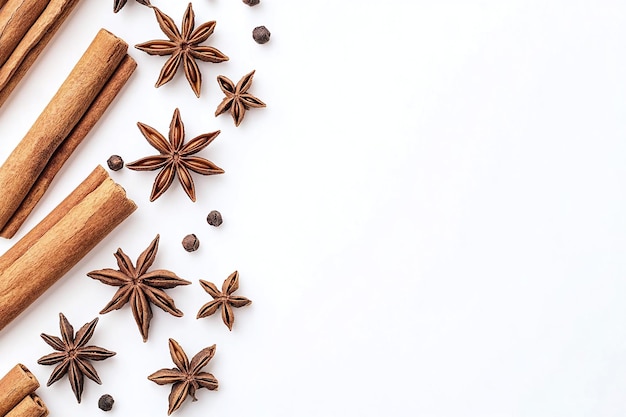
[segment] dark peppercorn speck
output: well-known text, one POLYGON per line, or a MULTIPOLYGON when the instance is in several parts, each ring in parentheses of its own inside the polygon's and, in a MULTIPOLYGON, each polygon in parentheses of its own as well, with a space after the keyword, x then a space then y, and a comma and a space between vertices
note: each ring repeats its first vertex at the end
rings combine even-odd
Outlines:
POLYGON ((260 0, 242 0, 244 4, 247 4, 249 6, 254 6, 259 4, 260 2, 260 0))
POLYGON ((216 210, 213 210, 208 214, 207 219, 208 224, 212 226, 217 227, 221 225, 223 221, 222 216, 220 212, 216 210))
POLYGON ((124 162, 122 158, 118 155, 113 155, 107 160, 107 164, 110 169, 114 171, 117 171, 123 168, 124 164, 124 162))
POLYGON ((114 400, 112 396, 108 394, 106 394, 101 396, 98 402, 98 406, 101 410, 105 411, 109 411, 113 408, 114 400))
POLYGON ((182 244, 185 250, 189 252, 193 252, 199 248, 199 241, 195 234, 189 234, 183 239, 182 244))
POLYGON ((253 38, 257 43, 262 44, 267 43, 270 39, 271 34, 269 30, 264 26, 259 26, 254 28, 252 33, 253 37, 253 38))

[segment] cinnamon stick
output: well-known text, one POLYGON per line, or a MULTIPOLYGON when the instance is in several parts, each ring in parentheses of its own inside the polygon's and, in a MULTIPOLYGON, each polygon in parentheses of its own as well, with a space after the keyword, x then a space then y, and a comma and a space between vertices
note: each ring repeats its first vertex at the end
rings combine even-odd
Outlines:
MULTIPOLYGON (((30 28, 6 61, 0 68, 0 108, 20 81, 55 34, 77 4, 79 0, 49 0, 49 4, 30 28)), ((1 10, 8 6, 7 0, 0 0, 0 4, 5 3, 1 10)))
POLYGON ((125 191, 108 176, 102 167, 98 167, 85 181, 89 182, 92 175, 97 176, 104 171, 106 178, 90 192, 80 198, 68 198, 60 204, 39 224, 15 245, 19 248, 14 251, 10 250, 0 258, 0 330, 14 319, 66 273, 108 234, 137 208, 134 202, 126 197, 125 191), (3 259, 8 253, 8 260, 3 259))
POLYGON ((137 64, 130 56, 126 55, 111 77, 107 82, 87 111, 66 139, 58 147, 33 185, 20 205, 3 228, 0 228, 0 237, 9 238, 13 237, 43 196, 53 179, 66 161, 100 118, 134 71, 137 64))
POLYGON ((102 28, 93 41, 50 102, 25 136, 0 168, 0 189, 4 195, 0 205, 0 229, 4 227, 18 208, 58 147, 78 123, 126 54, 128 46, 124 41, 102 28))
POLYGON ((48 410, 46 406, 43 402, 40 397, 35 394, 32 394, 27 396, 3 417, 43 417, 48 415, 48 410))
POLYGON ((0 380, 0 415, 3 416, 16 406, 27 396, 35 391, 39 387, 39 383, 35 376, 22 364, 17 364, 4 376, 0 380))
POLYGON ((0 66, 3 65, 29 29, 39 17, 48 4, 49 0, 8 0, 5 6, 0 11, 0 66))
POLYGON ((36 241, 54 225, 60 221, 69 211, 73 207, 85 198, 89 194, 95 190, 105 179, 109 177, 106 171, 102 166, 98 165, 89 175, 86 179, 81 182, 68 196, 37 225, 30 230, 27 234, 9 249, 0 257, 0 271, 4 270, 27 251, 36 241))

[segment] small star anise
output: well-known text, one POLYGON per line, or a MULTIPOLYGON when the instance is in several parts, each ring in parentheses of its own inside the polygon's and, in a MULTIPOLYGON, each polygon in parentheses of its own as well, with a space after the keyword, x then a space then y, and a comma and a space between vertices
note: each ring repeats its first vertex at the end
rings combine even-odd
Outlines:
MULTIPOLYGON (((128 0, 114 0, 114 13, 118 13, 126 4, 128 0)), ((150 1, 148 0, 135 0, 139 3, 145 6, 151 6, 150 1)))
POLYGON ((214 300, 203 305, 198 312, 197 319, 209 316, 213 314, 221 307, 222 320, 231 331, 235 320, 232 307, 242 307, 250 304, 252 301, 244 297, 231 295, 239 288, 239 274, 236 270, 223 283, 221 292, 217 289, 216 285, 208 281, 200 280, 201 286, 214 300))
POLYGON ((171 271, 160 269, 149 272, 147 271, 154 261, 158 250, 159 235, 158 234, 146 250, 138 258, 135 267, 128 256, 119 248, 114 255, 120 269, 116 270, 108 268, 89 272, 87 275, 108 285, 120 287, 111 300, 99 314, 104 314, 123 307, 126 303, 130 303, 133 315, 144 341, 147 341, 150 322, 153 317, 151 303, 176 317, 180 317, 184 314, 176 307, 173 299, 165 293, 164 289, 173 288, 180 285, 187 285, 192 283, 179 277, 171 271))
POLYGON ((169 343, 170 354, 176 368, 164 368, 148 376, 148 379, 160 385, 173 384, 171 390, 169 397, 169 402, 168 415, 178 409, 186 399, 188 395, 192 397, 192 401, 197 401, 195 394, 197 389, 204 388, 211 390, 218 390, 218 380, 210 373, 201 371, 214 356, 216 348, 215 344, 207 348, 203 349, 194 356, 190 363, 187 356, 181 347, 175 340, 170 338, 169 343))
POLYGON ((196 201, 195 187, 190 171, 205 175, 221 174, 225 171, 208 160, 194 155, 206 147, 219 135, 220 131, 203 134, 196 137, 186 144, 184 144, 185 129, 179 111, 176 108, 170 125, 169 136, 169 142, 158 132, 154 128, 138 122, 140 131, 151 145, 160 152, 160 155, 151 156, 126 164, 129 169, 140 171, 148 171, 161 169, 155 180, 149 201, 154 201, 168 189, 177 175, 184 190, 192 201, 196 201))
POLYGON ((217 77, 219 86, 226 96, 219 105, 214 113, 216 117, 221 114, 229 111, 234 121, 236 126, 239 126, 243 120, 246 110, 253 108, 259 108, 266 107, 266 104, 256 97, 246 92, 251 87, 255 70, 247 74, 235 85, 231 80, 226 77, 221 75, 217 77))
POLYGON ((201 74, 195 59, 207 62, 220 63, 230 59, 216 48, 199 45, 211 36, 216 26, 216 21, 211 21, 201 24, 195 31, 195 15, 190 2, 182 20, 181 32, 179 31, 173 19, 161 12, 157 7, 153 7, 159 26, 169 40, 154 40, 136 45, 137 48, 151 55, 171 55, 163 67, 156 84, 157 88, 173 79, 178 69, 182 63, 187 80, 196 96, 200 97, 201 83, 201 74))
POLYGON ((86 346, 86 344, 93 335, 98 319, 97 318, 81 327, 75 335, 73 328, 64 315, 60 313, 60 324, 61 338, 41 333, 41 336, 45 342, 58 352, 51 353, 40 358, 37 363, 43 365, 51 365, 58 364, 53 371, 47 383, 48 387, 68 373, 69 382, 79 404, 83 390, 85 376, 99 384, 102 382, 90 361, 100 361, 115 355, 116 353, 97 346, 86 346))

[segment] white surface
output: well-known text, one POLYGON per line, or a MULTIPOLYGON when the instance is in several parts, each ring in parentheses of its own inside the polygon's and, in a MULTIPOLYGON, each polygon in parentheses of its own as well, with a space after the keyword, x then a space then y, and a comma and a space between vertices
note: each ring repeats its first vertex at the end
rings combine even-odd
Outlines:
MULTIPOLYGON (((139 210, 109 236, 31 308, 0 333, 0 373, 23 361, 44 385, 53 367, 36 365, 37 358, 51 351, 38 334, 58 334, 58 312, 63 311, 76 328, 97 316, 116 290, 86 277, 90 270, 115 266, 113 252, 121 246, 134 260, 158 232, 162 241, 155 267, 171 269, 194 284, 168 291, 185 314, 180 320, 156 309, 148 343, 143 343, 128 308, 101 316, 93 342, 119 354, 96 366, 104 385, 86 382, 82 405, 77 404, 66 379, 38 391, 55 416, 98 415, 97 398, 110 392, 117 401, 110 415, 166 416, 168 389, 145 379, 153 370, 173 366, 167 351, 167 337, 176 338, 190 355, 215 342, 218 352, 208 368, 220 381, 219 392, 199 391, 198 402, 187 401, 175 416, 327 416, 532 417, 623 416, 626 412, 626 129, 626 5, 622 0, 395 1, 265 1, 251 9, 236 0, 194 1, 197 23, 217 19, 217 30, 208 42, 232 58, 225 64, 200 63, 204 81, 200 100, 195 98, 182 73, 161 89, 152 88, 165 59, 129 50, 140 66, 123 92, 69 161, 17 238, 31 228, 92 170, 116 152, 129 161, 154 153, 134 124, 139 120, 166 133, 174 107, 180 107, 188 138, 219 128, 223 133, 201 154, 226 170, 226 175, 196 178, 198 201, 192 204, 176 184, 154 204, 147 201, 154 174, 124 170, 111 174, 138 204, 139 210), (219 283, 237 268, 241 274, 240 293, 254 300, 250 307, 238 309, 233 333, 216 316, 196 321, 196 310, 209 299, 197 282, 199 278, 219 283), (214 79, 220 73, 235 80, 253 68, 257 70, 252 90, 269 107, 250 111, 238 129, 227 115, 212 117, 222 95, 214 79), (251 28, 263 24, 273 33, 270 43, 262 46, 251 41, 251 28), (198 252, 186 253, 179 243, 186 233, 196 233, 202 242, 198 252), (217 230, 205 224, 205 215, 214 208, 224 213, 224 225, 217 230)), ((0 112, 0 161, 4 160, 42 110, 101 26, 133 44, 163 37, 151 12, 131 0, 119 14, 112 14, 112 0, 83 1, 0 112)), ((179 23, 187 2, 153 1, 179 23)), ((0 252, 14 243, 1 241, 0 252)))

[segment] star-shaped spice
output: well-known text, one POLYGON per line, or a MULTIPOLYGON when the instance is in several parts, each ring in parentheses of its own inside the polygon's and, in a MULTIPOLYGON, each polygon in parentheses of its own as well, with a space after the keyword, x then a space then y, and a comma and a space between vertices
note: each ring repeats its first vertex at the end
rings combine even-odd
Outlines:
POLYGON ((196 59, 207 62, 220 63, 230 59, 217 49, 209 46, 199 45, 213 34, 216 24, 213 20, 202 24, 194 30, 195 24, 195 15, 190 2, 183 17, 181 28, 180 32, 172 19, 157 8, 153 7, 159 26, 169 40, 154 40, 136 45, 137 48, 151 55, 172 55, 163 66, 155 87, 159 87, 172 79, 182 64, 186 77, 194 93, 199 97, 201 88, 201 74, 196 59))
POLYGON ((246 110, 253 108, 259 108, 266 107, 266 104, 256 97, 247 92, 251 86, 255 70, 254 70, 242 77, 236 85, 228 78, 221 75, 217 77, 218 84, 226 96, 219 105, 214 113, 216 117, 221 114, 229 111, 237 127, 243 120, 246 110))
MULTIPOLYGON (((118 12, 126 5, 127 1, 128 0, 114 0, 114 13, 118 12)), ((135 0, 139 3, 145 6, 151 6, 150 1, 148 0, 135 0)))
POLYGON ((194 356, 190 363, 187 356, 182 348, 175 340, 170 338, 169 343, 170 354, 176 368, 164 368, 148 376, 148 379, 160 385, 173 384, 171 390, 169 397, 169 401, 168 416, 179 408, 189 395, 192 397, 192 401, 197 401, 195 394, 198 389, 203 388, 214 390, 218 390, 218 380, 210 373, 200 371, 205 367, 215 354, 216 344, 203 349, 194 356))
POLYGON ((161 169, 155 180, 149 201, 154 201, 164 193, 171 185, 176 176, 187 194, 192 201, 196 202, 195 186, 191 175, 191 171, 204 175, 221 174, 225 171, 208 160, 194 155, 206 147, 219 135, 220 131, 203 134, 196 137, 186 144, 184 142, 185 132, 183 123, 178 109, 176 109, 170 125, 169 136, 169 142, 158 132, 154 128, 138 122, 140 131, 151 145, 160 152, 160 155, 149 156, 128 164, 129 169, 141 171, 149 171, 161 169))
POLYGON ((212 315, 221 307, 222 320, 231 331, 235 320, 234 313, 232 307, 242 307, 250 304, 252 301, 242 296, 231 295, 239 289, 239 274, 236 270, 223 283, 221 293, 218 289, 215 284, 200 279, 201 286, 214 300, 203 305, 198 312, 197 319, 212 315))
POLYGON ((145 343, 147 341, 150 322, 153 316, 151 303, 176 317, 180 317, 184 314, 176 307, 173 299, 165 293, 164 289, 173 288, 180 285, 187 285, 192 283, 178 277, 175 273, 167 270, 159 269, 147 272, 155 260, 158 249, 159 236, 158 234, 146 250, 140 254, 135 267, 127 255, 119 248, 114 255, 118 263, 119 271, 108 268, 89 272, 87 275, 108 285, 120 287, 111 300, 99 314, 104 314, 122 307, 127 303, 131 305, 132 313, 145 343))
POLYGON ((98 319, 97 318, 81 327, 75 335, 73 328, 64 315, 60 313, 60 324, 61 338, 41 333, 41 336, 45 342, 58 352, 51 353, 40 358, 37 363, 43 365, 51 365, 58 364, 53 371, 47 383, 47 387, 59 380, 67 373, 73 391, 79 404, 80 403, 84 385, 84 375, 101 385, 101 380, 90 361, 100 361, 115 355, 116 353, 97 346, 85 346, 93 335, 98 319))

